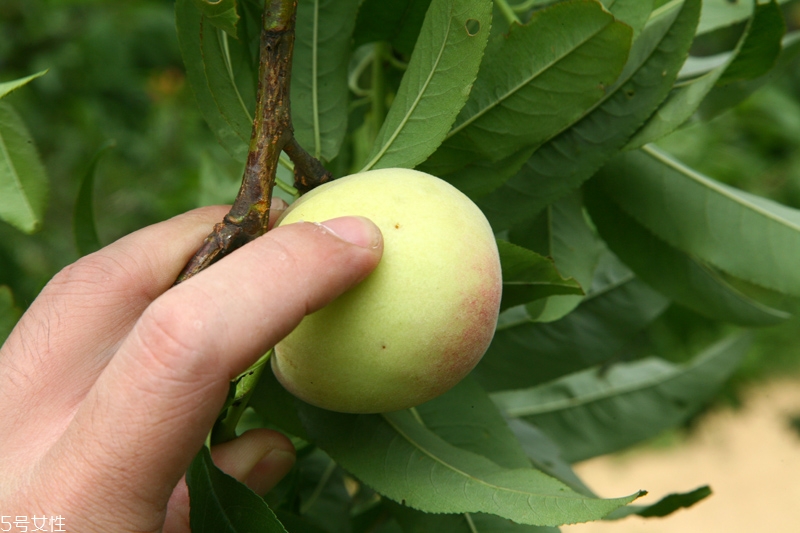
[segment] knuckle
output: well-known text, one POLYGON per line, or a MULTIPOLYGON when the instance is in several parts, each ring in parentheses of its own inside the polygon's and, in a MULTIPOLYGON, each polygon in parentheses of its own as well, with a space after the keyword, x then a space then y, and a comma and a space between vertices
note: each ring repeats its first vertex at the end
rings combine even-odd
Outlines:
POLYGON ((98 293, 109 294, 124 292, 130 292, 136 281, 135 272, 138 266, 136 257, 118 250, 114 255, 103 251, 88 255, 65 267, 51 279, 45 290, 60 294, 76 296, 81 295, 94 295, 98 293))
POLYGON ((204 332, 208 321, 206 317, 208 301, 203 302, 192 296, 195 291, 187 287, 183 292, 188 293, 179 308, 173 305, 166 299, 156 299, 143 313, 135 330, 142 359, 142 365, 151 373, 173 380, 188 380, 207 369, 216 367, 207 361, 216 351, 207 347, 204 332))

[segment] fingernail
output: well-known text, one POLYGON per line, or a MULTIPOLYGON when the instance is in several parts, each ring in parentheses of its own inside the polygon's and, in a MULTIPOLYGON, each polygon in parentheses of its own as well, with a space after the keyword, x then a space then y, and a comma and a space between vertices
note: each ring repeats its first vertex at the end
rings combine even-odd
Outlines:
POLYGON ((270 207, 271 211, 281 212, 286 210, 288 208, 288 204, 282 199, 278 197, 274 197, 271 199, 271 203, 270 207))
POLYGON ((246 478, 245 483, 255 492, 262 495, 265 494, 275 486, 290 471, 294 464, 296 459, 295 454, 289 451, 278 449, 273 449, 266 454, 253 468, 246 478))
POLYGON ((370 220, 364 217, 356 216, 347 216, 333 219, 320 223, 319 226, 341 239, 349 243, 365 248, 377 248, 380 244, 382 239, 382 235, 378 227, 370 220))

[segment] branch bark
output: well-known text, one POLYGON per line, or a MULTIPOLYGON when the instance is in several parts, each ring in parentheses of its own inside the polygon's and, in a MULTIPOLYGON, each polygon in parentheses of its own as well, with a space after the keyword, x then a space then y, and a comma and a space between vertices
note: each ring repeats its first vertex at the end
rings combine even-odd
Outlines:
POLYGON ((296 0, 266 0, 262 23, 256 108, 247 161, 240 190, 229 213, 214 228, 177 278, 176 284, 187 280, 234 250, 267 232, 272 192, 274 186, 280 153, 284 149, 294 162, 296 187, 303 193, 328 180, 332 177, 318 160, 309 155, 294 139, 290 107, 290 83, 295 34, 296 0))

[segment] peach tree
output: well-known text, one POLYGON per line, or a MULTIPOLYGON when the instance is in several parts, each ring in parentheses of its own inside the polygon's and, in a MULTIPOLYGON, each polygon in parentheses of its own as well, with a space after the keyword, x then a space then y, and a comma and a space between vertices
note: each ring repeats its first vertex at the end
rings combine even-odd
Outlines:
MULTIPOLYGON (((785 322, 800 291, 800 211, 704 176, 658 146, 659 141, 691 122, 713 118, 748 97, 772 76, 790 67, 800 47, 798 32, 787 31, 782 10, 792 2, 693 0, 175 0, 176 28, 188 81, 206 123, 243 175, 238 195, 210 188, 212 200, 233 203, 229 215, 217 225, 177 281, 182 281, 265 231, 272 195, 292 201, 321 184, 356 172, 391 168, 418 169, 451 183, 478 205, 491 224, 502 264, 503 294, 494 338, 478 366, 449 392, 410 409, 376 414, 345 414, 314 407, 288 394, 269 369, 269 354, 231 385, 229 399, 208 439, 220 443, 251 427, 278 428, 294 440, 299 462, 278 487, 262 498, 217 469, 204 447, 188 471, 194 531, 386 532, 449 531, 552 532, 564 524, 630 516, 663 516, 706 498, 709 487, 691 488, 647 506, 634 503, 643 490, 602 499, 571 470, 571 463, 624 449, 678 425, 702 408, 741 363, 750 341, 747 329, 785 322), (677 307, 716 325, 713 337, 687 361, 676 363, 654 355, 645 331, 666 312, 677 307), (703 51, 705 37, 723 31, 732 36, 720 50, 703 51)), ((0 101, 0 218, 26 233, 41 224, 49 184, 23 121, 11 105, 0 101)), ((74 220, 81 254, 99 247, 92 215, 92 165, 83 181, 74 220)), ((8 289, 0 286, 0 339, 19 316, 8 289)), ((0 83, 1 98, 44 73, 0 83)))

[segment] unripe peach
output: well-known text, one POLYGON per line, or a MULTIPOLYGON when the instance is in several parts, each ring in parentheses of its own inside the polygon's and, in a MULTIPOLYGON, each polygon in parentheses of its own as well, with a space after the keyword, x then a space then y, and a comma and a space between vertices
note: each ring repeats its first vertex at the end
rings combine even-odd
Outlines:
POLYGON ((384 253, 379 265, 366 280, 322 309, 304 318, 300 325, 276 346, 271 365, 278 380, 293 394, 311 404, 336 411, 358 413, 386 412, 412 407, 442 394, 464 378, 479 361, 492 339, 498 316, 502 282, 498 252, 491 227, 478 207, 455 187, 426 173, 406 169, 381 169, 348 176, 318 187, 295 202, 279 222, 280 226, 300 221, 317 222, 353 214, 369 218, 383 231, 384 253))

